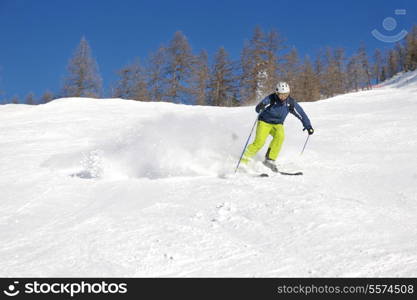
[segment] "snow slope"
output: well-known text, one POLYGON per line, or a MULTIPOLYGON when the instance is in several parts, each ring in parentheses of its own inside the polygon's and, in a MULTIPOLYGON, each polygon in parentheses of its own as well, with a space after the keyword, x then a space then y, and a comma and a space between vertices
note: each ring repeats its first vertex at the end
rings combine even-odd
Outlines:
MULTIPOLYGON (((286 139, 279 160, 283 167, 304 170, 304 177, 277 176, 261 179, 232 173, 255 118, 254 107, 234 108, 199 107, 161 103, 142 103, 124 100, 62 99, 40 106, 12 105, 0 106, 0 276, 243 276, 269 277, 274 276, 417 276, 417 81, 403 79, 417 74, 408 72, 396 80, 377 89, 343 95, 323 101, 301 104, 309 115, 316 132, 310 139, 303 156, 299 155, 306 137, 298 120, 289 115, 286 122, 286 139)), ((260 162, 267 147, 256 157, 260 162)), ((261 168, 259 161, 253 168, 261 168)))

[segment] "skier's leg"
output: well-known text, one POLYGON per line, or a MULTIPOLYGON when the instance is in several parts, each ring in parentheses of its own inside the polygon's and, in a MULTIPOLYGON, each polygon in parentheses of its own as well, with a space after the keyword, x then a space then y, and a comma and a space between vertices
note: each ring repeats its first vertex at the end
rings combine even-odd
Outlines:
POLYGON ((272 160, 276 160, 280 152, 285 136, 284 130, 284 126, 281 124, 276 124, 273 129, 271 133, 273 137, 273 138, 269 146, 266 156, 266 158, 272 160))
POLYGON ((245 152, 241 161, 243 163, 248 163, 251 159, 264 145, 267 138, 271 130, 273 125, 262 121, 258 121, 256 132, 256 136, 254 142, 248 146, 245 152))

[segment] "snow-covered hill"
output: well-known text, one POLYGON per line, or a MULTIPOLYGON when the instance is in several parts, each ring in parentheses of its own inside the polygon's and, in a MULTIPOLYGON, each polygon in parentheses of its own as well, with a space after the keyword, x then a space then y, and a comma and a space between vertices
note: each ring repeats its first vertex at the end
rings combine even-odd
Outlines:
MULTIPOLYGON (((289 115, 286 122, 286 139, 279 160, 282 167, 303 170, 305 176, 258 178, 243 175, 233 176, 234 167, 256 116, 253 107, 237 108, 198 107, 163 103, 142 103, 124 100, 62 99, 40 106, 12 105, 0 106, 0 276, 309 276, 417 276, 417 90, 416 73, 407 73, 375 90, 348 94, 313 103, 302 103, 316 131, 302 156, 300 152, 306 137, 298 120, 289 115)), ((260 162, 266 149, 256 157, 260 162)))

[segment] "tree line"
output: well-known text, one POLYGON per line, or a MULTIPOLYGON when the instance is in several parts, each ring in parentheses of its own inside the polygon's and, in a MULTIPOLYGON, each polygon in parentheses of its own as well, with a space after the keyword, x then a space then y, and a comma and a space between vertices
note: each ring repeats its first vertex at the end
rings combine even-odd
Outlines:
MULTIPOLYGON (((118 80, 111 85, 111 97, 142 101, 166 102, 218 106, 237 106, 253 104, 274 90, 276 82, 280 80, 287 81, 291 85, 293 97, 300 101, 314 101, 353 91, 368 89, 402 71, 409 71, 417 69, 417 24, 403 40, 391 49, 384 51, 377 48, 371 57, 362 42, 357 51, 348 57, 344 48, 326 48, 319 50, 314 59, 308 56, 301 58, 296 48, 287 46, 285 38, 276 30, 265 31, 259 26, 254 29, 250 40, 244 42, 239 60, 233 60, 223 46, 218 49, 210 61, 208 53, 204 50, 194 54, 185 35, 180 31, 176 32, 173 37, 167 44, 160 47, 143 61, 137 59, 117 71, 118 80)), ((102 82, 97 63, 93 58, 91 49, 86 39, 83 37, 68 64, 66 75, 59 93, 55 95, 47 90, 39 100, 31 92, 23 102, 29 104, 46 103, 60 97, 80 97, 103 98, 102 82)), ((13 97, 8 103, 21 103, 17 97, 13 97)))

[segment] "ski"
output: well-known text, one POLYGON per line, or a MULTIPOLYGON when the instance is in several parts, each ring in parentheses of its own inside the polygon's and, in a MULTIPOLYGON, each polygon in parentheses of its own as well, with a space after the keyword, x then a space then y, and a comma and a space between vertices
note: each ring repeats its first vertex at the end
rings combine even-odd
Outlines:
MULTIPOLYGON (((260 177, 267 178, 272 176, 276 176, 274 175, 277 174, 288 176, 298 176, 303 175, 303 172, 299 171, 295 172, 287 172, 279 171, 271 174, 265 173, 241 173, 241 175, 244 175, 252 177, 260 177)), ((223 176, 225 177, 220 177, 223 178, 227 178, 227 176, 223 176)))
MULTIPOLYGON (((276 172, 273 172, 281 175, 296 176, 304 175, 302 174, 304 173, 300 171, 294 172, 287 172, 280 171, 276 172)), ((257 177, 270 177, 270 175, 266 173, 260 173, 262 174, 258 174, 257 177)))
POLYGON ((284 175, 289 175, 296 176, 303 175, 303 172, 299 171, 295 172, 286 172, 278 171, 279 174, 284 175))
MULTIPOLYGON (((303 173, 299 171, 295 172, 290 172, 280 171, 277 167, 272 161, 267 160, 263 162, 263 165, 271 170, 272 172, 281 174, 282 175, 289 175, 296 176, 303 175, 303 173)), ((265 174, 267 173, 264 173, 260 175, 262 177, 266 177, 268 176, 263 176, 261 175, 265 174)))

